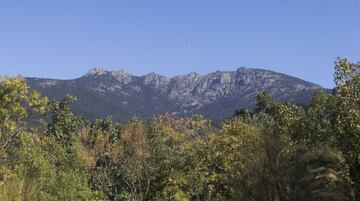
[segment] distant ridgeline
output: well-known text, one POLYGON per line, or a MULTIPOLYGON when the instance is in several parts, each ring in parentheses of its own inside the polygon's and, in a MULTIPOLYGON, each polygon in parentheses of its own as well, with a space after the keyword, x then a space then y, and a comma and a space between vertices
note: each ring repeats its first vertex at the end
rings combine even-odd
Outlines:
POLYGON ((267 70, 241 67, 235 71, 218 71, 205 75, 194 73, 176 76, 171 78, 153 73, 142 76, 134 76, 125 71, 106 71, 100 68, 93 68, 85 75, 75 80, 65 80, 34 78, 27 78, 30 88, 38 90, 44 95, 52 99, 62 99, 66 94, 75 95, 79 99, 73 106, 74 111, 78 114, 91 119, 108 116, 112 116, 115 120, 122 121, 128 120, 135 116, 142 118, 150 118, 167 112, 180 116, 187 116, 198 113, 210 118, 221 119, 231 116, 235 110, 254 107, 256 95, 263 90, 278 101, 290 101, 300 104, 308 103, 314 92, 321 89, 329 91, 316 84, 283 74, 267 70))

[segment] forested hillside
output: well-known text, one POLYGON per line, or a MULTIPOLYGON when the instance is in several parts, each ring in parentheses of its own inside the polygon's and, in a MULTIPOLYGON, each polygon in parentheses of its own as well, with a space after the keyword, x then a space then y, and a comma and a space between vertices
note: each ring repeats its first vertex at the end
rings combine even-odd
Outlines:
POLYGON ((234 112, 234 116, 222 122, 214 122, 200 115, 180 118, 167 113, 159 117, 145 121, 135 117, 126 123, 114 122, 110 117, 94 120, 89 120, 76 116, 70 106, 76 102, 76 96, 66 96, 60 101, 50 101, 39 93, 30 89, 24 79, 19 77, 4 77, 0 83, 0 200, 9 201, 40 200, 78 201, 97 200, 118 201, 122 200, 141 201, 169 200, 182 201, 211 201, 215 200, 252 201, 353 201, 360 200, 360 63, 352 63, 346 59, 338 58, 335 63, 334 81, 336 86, 331 94, 319 90, 312 98, 309 104, 302 107, 290 102, 278 102, 265 92, 258 93, 254 109, 240 109, 234 112))

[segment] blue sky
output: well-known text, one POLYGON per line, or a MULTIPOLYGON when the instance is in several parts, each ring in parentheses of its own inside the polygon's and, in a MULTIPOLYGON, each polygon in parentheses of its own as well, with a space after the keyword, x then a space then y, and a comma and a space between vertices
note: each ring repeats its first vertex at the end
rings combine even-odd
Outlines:
POLYGON ((314 82, 326 87, 333 87, 333 62, 337 56, 346 57, 354 61, 360 61, 360 0, 208 0, 102 0, 62 0, 55 1, 0 0, 0 75, 5 74, 69 79, 78 77, 86 73, 91 67, 99 66, 109 70, 124 69, 136 75, 141 75, 152 72, 170 76, 192 72, 204 74, 217 70, 235 70, 241 66, 263 68, 282 72, 314 82))

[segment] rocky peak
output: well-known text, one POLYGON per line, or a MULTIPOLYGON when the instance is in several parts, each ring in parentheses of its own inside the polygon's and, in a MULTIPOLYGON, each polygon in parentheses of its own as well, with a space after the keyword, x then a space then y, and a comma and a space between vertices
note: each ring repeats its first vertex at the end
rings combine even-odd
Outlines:
POLYGON ((237 73, 241 73, 246 71, 249 69, 247 67, 241 66, 243 67, 239 67, 236 71, 237 73))
POLYGON ((95 68, 90 69, 88 73, 82 77, 96 77, 102 75, 110 76, 121 82, 126 84, 132 81, 132 75, 126 71, 125 70, 113 71, 107 71, 102 68, 98 67, 93 67, 95 68))
POLYGON ((131 74, 128 72, 124 70, 121 70, 117 71, 110 71, 110 74, 115 77, 131 77, 131 74))
POLYGON ((161 77, 165 77, 160 75, 159 75, 153 72, 147 74, 143 76, 142 77, 147 81, 148 81, 160 78, 161 77))
POLYGON ((131 74, 124 70, 120 70, 118 71, 112 71, 108 72, 108 75, 111 76, 120 82, 126 84, 130 83, 132 81, 132 77, 133 77, 131 74))
POLYGON ((186 75, 190 78, 194 78, 203 77, 201 75, 195 72, 192 72, 186 75))
POLYGON ((197 73, 193 72, 185 75, 178 75, 172 78, 172 80, 177 81, 186 81, 191 83, 196 81, 200 80, 203 76, 197 73))
POLYGON ((104 68, 97 67, 93 67, 95 68, 91 68, 85 76, 96 76, 106 74, 106 70, 102 69, 104 68))
MULTIPOLYGON (((165 87, 168 83, 170 80, 171 79, 165 76, 159 75, 153 72, 143 76, 142 77, 144 81, 144 84, 151 84, 156 88, 165 87)), ((164 91, 167 88, 163 88, 164 91)))

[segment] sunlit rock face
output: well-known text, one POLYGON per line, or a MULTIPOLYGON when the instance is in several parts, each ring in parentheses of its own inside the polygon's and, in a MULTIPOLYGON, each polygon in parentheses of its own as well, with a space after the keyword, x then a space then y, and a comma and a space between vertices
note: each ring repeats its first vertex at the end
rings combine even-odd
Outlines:
POLYGON ((96 76, 105 74, 106 72, 103 68, 97 67, 95 67, 89 70, 89 72, 84 76, 96 76))
POLYGON ((91 119, 110 115, 117 120, 128 120, 135 115, 142 118, 148 118, 168 112, 175 114, 184 116, 199 113, 212 118, 224 118, 232 115, 235 110, 243 108, 252 108, 256 103, 255 98, 257 93, 265 91, 277 100, 284 101, 291 101, 302 104, 308 102, 315 91, 322 88, 318 85, 293 77, 283 74, 267 70, 242 67, 234 71, 218 71, 204 75, 193 73, 172 77, 168 77, 152 73, 142 76, 135 76, 123 70, 117 71, 108 71, 101 68, 97 67, 91 69, 83 76, 77 79, 71 80, 61 80, 34 78, 27 78, 30 86, 34 89, 38 90, 51 98, 59 99, 67 94, 71 94, 77 96, 78 100, 73 107, 77 113, 91 119))

